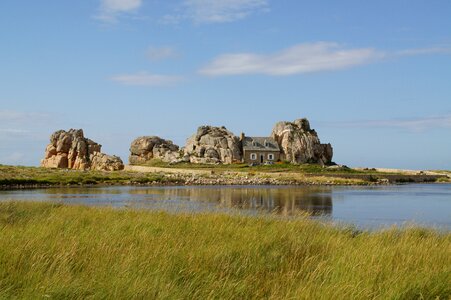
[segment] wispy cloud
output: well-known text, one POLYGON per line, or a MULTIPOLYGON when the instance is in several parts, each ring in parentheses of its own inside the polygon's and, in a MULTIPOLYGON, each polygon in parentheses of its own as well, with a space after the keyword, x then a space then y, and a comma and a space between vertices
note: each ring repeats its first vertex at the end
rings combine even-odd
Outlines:
POLYGON ((225 54, 216 58, 199 71, 201 74, 214 76, 227 75, 247 74, 286 75, 324 71, 338 70, 369 63, 384 57, 385 53, 376 50, 372 48, 367 48, 347 49, 336 43, 326 42, 310 43, 300 44, 273 54, 238 53, 234 54, 225 54))
POLYGON ((405 119, 377 120, 367 120, 344 122, 321 122, 326 126, 338 127, 377 128, 398 128, 407 130, 415 132, 423 132, 431 129, 444 128, 451 128, 451 114, 447 114, 449 115, 433 116, 405 119))
POLYGON ((19 129, 7 128, 0 128, 0 135, 25 135, 30 133, 30 131, 28 130, 19 129))
POLYGON ((196 24, 219 23, 224 23, 231 22, 243 19, 255 13, 268 11, 269 7, 268 0, 184 0, 179 9, 182 12, 175 14, 165 15, 162 22, 169 23, 177 23, 184 20, 190 20, 196 24))
POLYGON ((53 117, 47 114, 36 112, 29 112, 5 110, 0 110, 0 145, 7 144, 11 141, 24 140, 33 140, 33 141, 45 139, 45 135, 42 135, 41 129, 49 126, 49 124, 53 124, 53 117))
POLYGON ((13 110, 0 110, 0 125, 5 123, 6 122, 10 123, 13 122, 24 122, 22 121, 31 122, 36 122, 46 120, 47 120, 51 117, 47 114, 35 112, 11 111, 13 110))
POLYGON ((433 54, 451 54, 451 47, 438 47, 407 49, 393 52, 379 50, 372 48, 347 48, 337 43, 331 42, 316 42, 299 44, 272 54, 244 53, 231 53, 219 55, 199 71, 200 74, 211 76, 238 75, 245 74, 260 74, 278 76, 292 75, 325 71, 334 71, 371 63, 393 57, 411 56, 433 54))
POLYGON ((142 6, 142 0, 101 0, 99 12, 95 17, 97 19, 108 22, 115 22, 118 16, 122 15, 122 14, 134 12, 142 6))
POLYGON ((150 46, 152 47, 149 47, 146 54, 149 60, 153 61, 157 61, 177 57, 178 55, 177 51, 172 47, 166 46, 160 47, 156 47, 150 46))
POLYGON ((451 47, 431 47, 429 48, 422 48, 408 49, 402 50, 395 52, 395 55, 404 56, 424 55, 431 54, 451 54, 451 47))
POLYGON ((158 74, 152 74, 145 72, 141 72, 134 74, 126 74, 114 76, 110 79, 125 85, 144 86, 169 86, 177 83, 183 80, 183 78, 179 76, 162 75, 158 74))
POLYGON ((0 162, 10 165, 15 165, 19 164, 23 162, 26 156, 24 153, 20 152, 14 152, 4 155, 0 156, 0 162))
POLYGON ((13 141, 15 143, 18 141, 30 140, 34 140, 38 139, 37 133, 27 129, 9 128, 0 128, 0 144, 7 145, 11 145, 13 141))

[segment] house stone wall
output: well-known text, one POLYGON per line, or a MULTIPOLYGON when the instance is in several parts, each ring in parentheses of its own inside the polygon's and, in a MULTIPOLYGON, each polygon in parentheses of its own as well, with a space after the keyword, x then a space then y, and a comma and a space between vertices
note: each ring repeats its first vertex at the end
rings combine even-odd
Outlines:
POLYGON ((263 163, 270 162, 276 162, 280 160, 280 152, 276 151, 260 151, 244 150, 243 153, 243 162, 249 164, 254 163, 259 164, 261 163, 261 159, 260 158, 262 154, 264 158, 263 163), (258 155, 256 160, 252 160, 250 155, 254 153, 258 155), (274 156, 274 160, 269 160, 268 158, 268 154, 273 154, 274 156))

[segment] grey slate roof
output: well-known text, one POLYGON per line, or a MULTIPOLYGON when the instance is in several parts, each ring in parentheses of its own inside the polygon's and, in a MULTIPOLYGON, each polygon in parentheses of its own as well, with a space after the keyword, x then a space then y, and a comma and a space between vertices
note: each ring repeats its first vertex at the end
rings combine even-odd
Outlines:
POLYGON ((247 135, 244 139, 243 144, 243 150, 254 151, 271 151, 280 152, 280 149, 278 144, 273 138, 269 137, 247 137, 247 135))

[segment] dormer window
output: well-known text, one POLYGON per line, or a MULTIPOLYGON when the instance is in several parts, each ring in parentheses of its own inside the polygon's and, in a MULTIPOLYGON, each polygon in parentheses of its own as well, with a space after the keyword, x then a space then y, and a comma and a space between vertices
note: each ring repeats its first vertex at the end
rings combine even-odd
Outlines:
POLYGON ((264 142, 264 146, 267 147, 269 147, 270 144, 269 143, 266 139, 264 142))

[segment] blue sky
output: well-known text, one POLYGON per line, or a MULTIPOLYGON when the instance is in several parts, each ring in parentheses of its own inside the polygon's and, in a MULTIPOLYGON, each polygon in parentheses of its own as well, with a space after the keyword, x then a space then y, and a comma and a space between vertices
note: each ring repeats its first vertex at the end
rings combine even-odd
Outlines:
POLYGON ((0 164, 38 165, 51 133, 59 129, 83 128, 86 136, 102 144, 104 153, 120 155, 126 162, 130 142, 140 135, 159 135, 181 145, 202 124, 225 126, 237 135, 242 131, 255 136, 269 135, 274 124, 278 121, 307 117, 318 132, 322 142, 330 142, 334 148, 334 161, 351 166, 386 167, 420 169, 451 169, 451 1, 370 1, 177 0, 171 1, 153 0, 43 1, 5 0, 0 3, 0 164))

